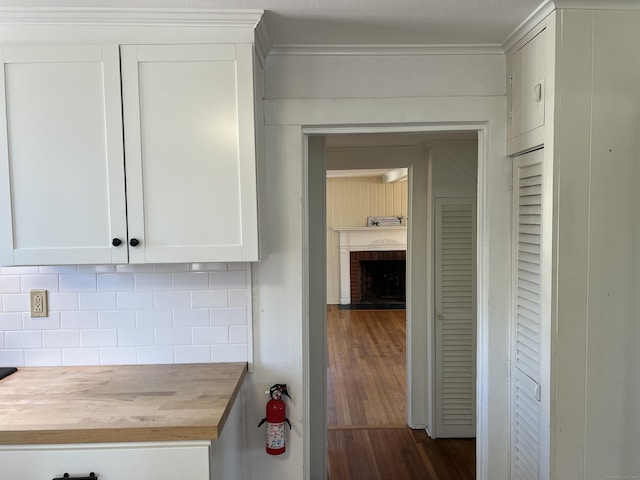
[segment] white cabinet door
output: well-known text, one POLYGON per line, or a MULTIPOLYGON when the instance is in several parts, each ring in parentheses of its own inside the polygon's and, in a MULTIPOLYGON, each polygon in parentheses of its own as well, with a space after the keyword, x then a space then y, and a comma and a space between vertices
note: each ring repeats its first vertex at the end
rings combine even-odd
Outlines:
POLYGON ((436 387, 435 410, 435 436, 440 437, 475 437, 476 427, 476 359, 476 241, 476 198, 437 198, 435 203, 436 213, 435 250, 436 264, 435 287, 436 323, 436 387))
MULTIPOLYGON (((546 59, 545 28, 520 49, 511 56, 511 82, 509 138, 513 138, 531 131, 544 125, 545 98, 546 59)), ((532 147, 537 145, 527 145, 532 147)))
POLYGON ((218 45, 165 45, 121 46, 129 237, 138 241, 138 245, 130 249, 130 263, 216 261, 258 261, 257 215, 252 52, 251 44, 222 44, 218 45))
POLYGON ((156 443, 57 445, 48 445, 0 447, 0 478, 8 480, 29 479, 28 480, 62 478, 65 473, 69 473, 71 477, 87 476, 93 471, 99 480, 174 480, 178 479, 199 480, 210 480, 210 442, 161 442, 156 443))
POLYGON ((550 221, 548 217, 550 193, 544 181, 543 162, 543 150, 540 149, 515 158, 513 168, 514 209, 512 238, 513 290, 511 328, 511 478, 521 480, 544 480, 549 478, 550 425, 550 303, 551 265, 550 221))
POLYGON ((69 264, 80 263, 127 263, 125 200, 118 46, 86 46, 34 47, 8 47, 0 49, 3 67, 0 73, 0 264, 9 265, 69 264), (112 238, 120 238, 124 243, 119 247, 112 247, 112 238))

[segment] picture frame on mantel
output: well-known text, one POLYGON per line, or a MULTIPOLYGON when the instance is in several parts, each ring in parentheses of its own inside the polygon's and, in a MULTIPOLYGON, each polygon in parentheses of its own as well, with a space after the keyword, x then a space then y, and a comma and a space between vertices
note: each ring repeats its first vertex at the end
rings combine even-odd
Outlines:
POLYGON ((367 216, 367 227, 392 226, 401 226, 406 225, 406 218, 403 216, 367 216))

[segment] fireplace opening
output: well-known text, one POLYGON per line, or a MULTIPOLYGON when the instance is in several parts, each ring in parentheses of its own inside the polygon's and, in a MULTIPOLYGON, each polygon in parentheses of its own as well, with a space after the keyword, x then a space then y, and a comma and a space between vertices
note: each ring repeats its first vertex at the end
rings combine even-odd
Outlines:
POLYGON ((361 262, 360 267, 360 303, 391 302, 405 302, 406 278, 406 260, 366 260, 361 262))
POLYGON ((406 251, 402 250, 392 251, 356 251, 350 253, 351 267, 350 278, 351 308, 363 307, 368 305, 377 306, 385 305, 389 308, 403 308, 406 300, 406 251))

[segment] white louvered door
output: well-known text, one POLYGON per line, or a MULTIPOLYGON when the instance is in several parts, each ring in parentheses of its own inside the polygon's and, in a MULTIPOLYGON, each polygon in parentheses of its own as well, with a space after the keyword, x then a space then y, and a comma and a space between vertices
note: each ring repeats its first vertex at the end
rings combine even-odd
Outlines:
POLYGON ((476 413, 476 390, 475 386, 476 358, 476 198, 437 198, 435 204, 436 211, 435 246, 436 269, 435 276, 435 310, 436 368, 435 437, 475 437, 476 413))
POLYGON ((549 343, 550 317, 549 313, 550 269, 548 258, 550 254, 545 212, 547 192, 544 185, 542 149, 518 157, 514 160, 513 175, 514 208, 513 227, 513 292, 511 330, 511 478, 519 480, 543 480, 549 478, 549 343))

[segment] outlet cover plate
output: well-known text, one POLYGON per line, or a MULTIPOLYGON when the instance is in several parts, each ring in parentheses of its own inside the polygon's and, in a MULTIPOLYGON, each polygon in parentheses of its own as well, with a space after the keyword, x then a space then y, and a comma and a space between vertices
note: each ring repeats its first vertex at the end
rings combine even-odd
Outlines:
POLYGON ((30 317, 47 317, 48 313, 47 290, 30 290, 30 317))

